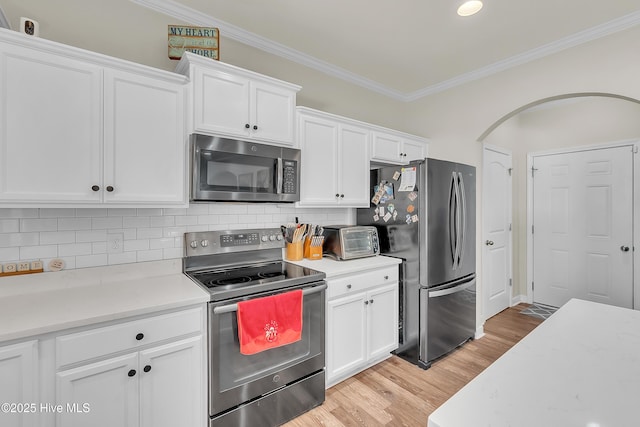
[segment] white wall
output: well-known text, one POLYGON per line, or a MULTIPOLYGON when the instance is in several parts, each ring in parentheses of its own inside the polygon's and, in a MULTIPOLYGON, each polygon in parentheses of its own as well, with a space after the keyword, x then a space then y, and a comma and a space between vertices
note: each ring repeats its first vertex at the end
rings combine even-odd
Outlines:
POLYGON ((349 223, 352 219, 350 209, 297 209, 290 205, 227 203, 211 203, 207 204, 194 204, 184 209, 0 209, 0 263, 40 260, 44 261, 46 271, 50 259, 59 258, 65 260, 65 269, 69 269, 178 258, 183 256, 183 236, 184 232, 216 230, 278 227, 299 218, 300 222, 325 225, 349 223), (123 233, 123 253, 109 254, 107 250, 107 237, 113 233, 123 233))

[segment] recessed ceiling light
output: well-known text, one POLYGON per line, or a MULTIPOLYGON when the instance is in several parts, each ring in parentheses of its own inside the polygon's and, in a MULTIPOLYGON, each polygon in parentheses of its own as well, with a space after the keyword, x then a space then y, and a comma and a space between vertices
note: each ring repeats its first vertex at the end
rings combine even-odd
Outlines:
POLYGON ((458 15, 463 16, 468 16, 472 15, 476 13, 482 9, 483 5, 482 1, 476 0, 470 0, 465 2, 459 7, 457 11, 458 15))

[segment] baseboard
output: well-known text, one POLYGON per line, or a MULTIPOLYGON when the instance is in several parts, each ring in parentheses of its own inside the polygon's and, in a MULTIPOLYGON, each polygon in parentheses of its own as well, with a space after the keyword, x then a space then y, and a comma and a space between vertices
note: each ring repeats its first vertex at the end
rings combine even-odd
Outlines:
POLYGON ((517 296, 513 296, 511 300, 511 306, 513 306, 517 305, 521 303, 528 303, 528 299, 527 295, 515 295, 517 296))
POLYGON ((478 339, 484 336, 484 330, 483 325, 482 325, 478 327, 475 332, 474 339, 478 339))

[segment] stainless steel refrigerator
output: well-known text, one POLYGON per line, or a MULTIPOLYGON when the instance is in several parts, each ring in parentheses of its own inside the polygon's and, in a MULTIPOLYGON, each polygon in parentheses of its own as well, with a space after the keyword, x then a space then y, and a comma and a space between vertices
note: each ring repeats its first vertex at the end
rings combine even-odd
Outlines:
POLYGON ((399 327, 400 345, 396 354, 426 369, 432 361, 446 354, 474 336, 476 319, 475 228, 475 167, 462 164, 433 159, 428 159, 403 166, 385 166, 371 170, 370 208, 357 209, 357 224, 362 225, 374 225, 378 228, 381 254, 403 259, 400 276, 399 327))

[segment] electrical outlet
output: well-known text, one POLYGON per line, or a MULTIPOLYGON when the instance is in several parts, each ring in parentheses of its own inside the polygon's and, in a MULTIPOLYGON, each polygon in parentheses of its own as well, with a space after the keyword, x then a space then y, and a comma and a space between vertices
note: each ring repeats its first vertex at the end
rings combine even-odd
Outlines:
POLYGON ((16 269, 17 267, 15 263, 7 263, 9 264, 4 264, 2 269, 4 273, 11 273, 16 272, 16 269))
POLYGON ((21 272, 26 271, 28 271, 30 268, 30 263, 28 262, 19 262, 17 265, 17 271, 21 272))
POLYGON ((114 233, 112 234, 107 234, 107 254, 123 253, 123 233, 114 233))
POLYGON ((42 270, 43 268, 43 262, 41 261, 32 261, 30 265, 30 269, 33 270, 42 270))

